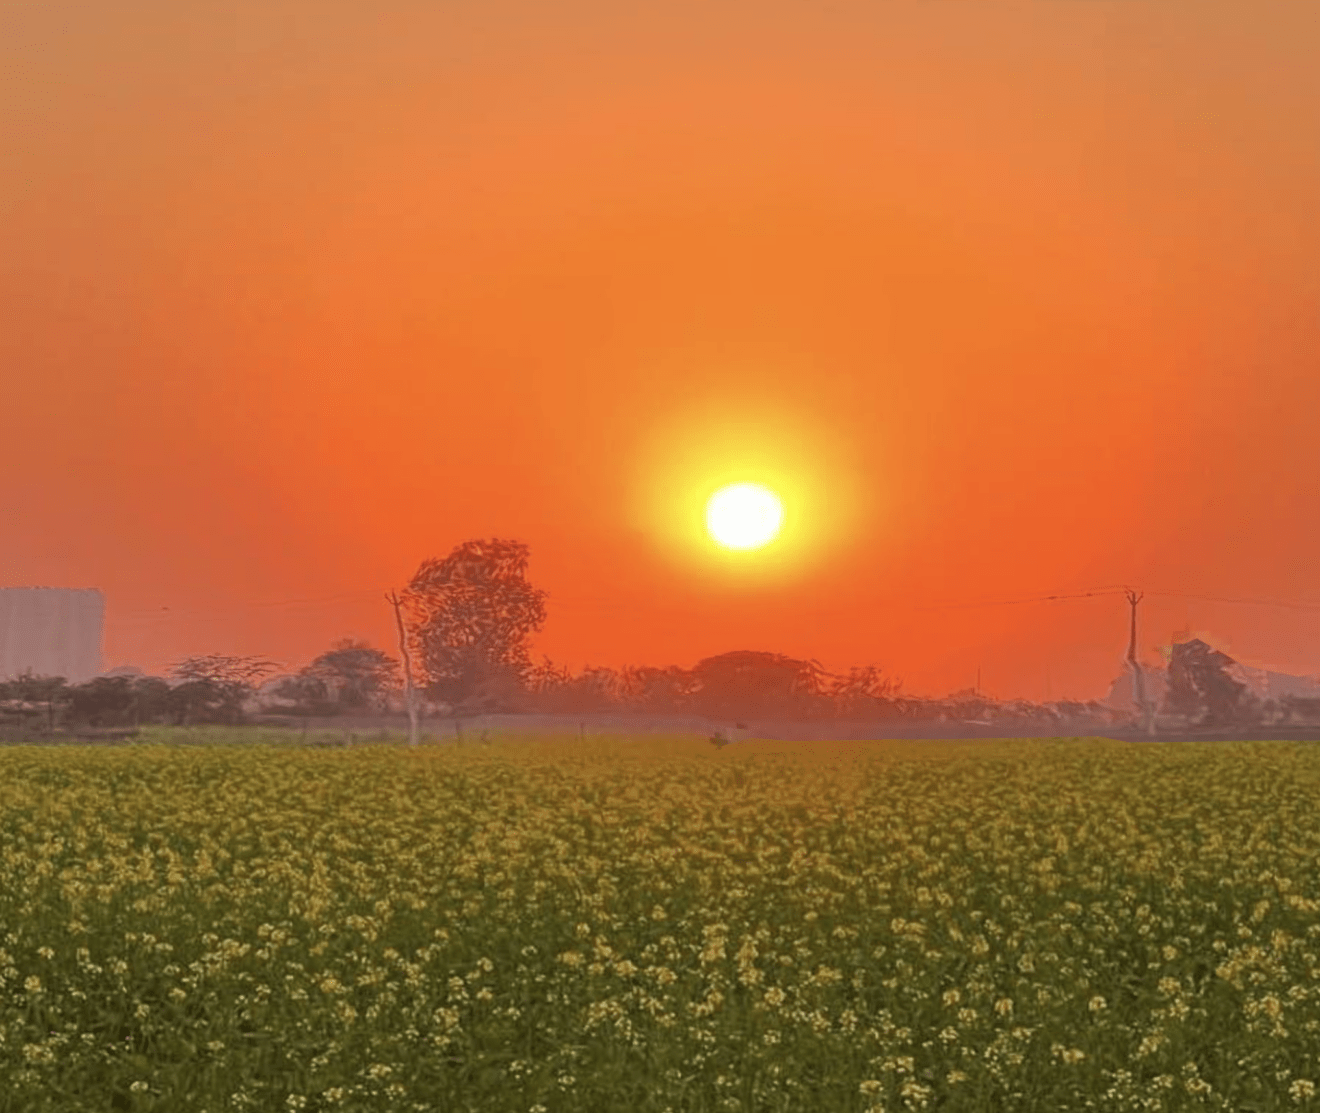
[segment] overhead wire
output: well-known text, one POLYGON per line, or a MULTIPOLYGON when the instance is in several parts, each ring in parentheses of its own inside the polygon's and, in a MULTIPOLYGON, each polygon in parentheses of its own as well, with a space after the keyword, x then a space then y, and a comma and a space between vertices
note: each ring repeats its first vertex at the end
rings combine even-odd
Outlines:
POLYGON ((1124 588, 1120 589, 1102 589, 1076 594, 1056 594, 1018 599, 918 606, 921 610, 974 608, 984 606, 994 606, 1122 594, 1132 591, 1144 597, 1148 595, 1237 604, 1274 606, 1302 610, 1320 610, 1320 603, 1291 602, 1278 600, 1248 599, 1142 589, 1124 588))
MULTIPOLYGON (((1220 596, 1124 587, 1107 587, 1084 592, 1056 593, 1011 599, 963 601, 905 605, 917 610, 970 609, 1119 595, 1134 591, 1142 596, 1154 596, 1243 605, 1270 606, 1298 610, 1320 610, 1320 601, 1310 602, 1220 596)), ((120 612, 116 617, 122 619, 137 617, 147 618, 180 617, 230 613, 237 608, 252 609, 291 606, 315 606, 375 596, 378 592, 361 590, 320 597, 247 603, 231 603, 215 607, 177 609, 166 606, 155 608, 136 608, 120 612)), ((645 602, 646 596, 633 596, 624 600, 599 596, 566 595, 558 591, 550 591, 546 602, 574 607, 614 607, 645 602)), ((900 600, 882 597, 870 600, 849 600, 846 605, 851 608, 867 605, 903 604, 900 600)))

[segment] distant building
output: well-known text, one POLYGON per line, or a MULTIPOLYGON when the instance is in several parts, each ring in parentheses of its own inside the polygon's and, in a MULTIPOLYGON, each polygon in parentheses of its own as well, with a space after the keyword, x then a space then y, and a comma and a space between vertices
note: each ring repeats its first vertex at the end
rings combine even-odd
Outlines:
POLYGON ((1320 697, 1320 683, 1316 678, 1299 676, 1248 666, 1236 662, 1226 668, 1227 675, 1247 685, 1248 690, 1260 698, 1279 700, 1286 696, 1297 696, 1307 698, 1320 697))
MULTIPOLYGON (((1280 700, 1287 696, 1310 698, 1320 697, 1320 678, 1294 675, 1245 665, 1235 661, 1224 668, 1227 675, 1244 684, 1249 692, 1262 700, 1280 700)), ((1136 712, 1133 675, 1130 668, 1126 668, 1112 683, 1108 693, 1102 702, 1113 710, 1127 712, 1136 712)), ((1142 665, 1142 672, 1147 698, 1161 708, 1168 688, 1168 668, 1142 665)), ((1161 654, 1167 662, 1172 657, 1172 645, 1161 647, 1161 654)))
POLYGON ((101 673, 105 604, 103 594, 97 589, 72 589, 41 587, 0 588, 0 680, 10 680, 30 670, 34 676, 62 676, 71 684, 84 683, 101 673))

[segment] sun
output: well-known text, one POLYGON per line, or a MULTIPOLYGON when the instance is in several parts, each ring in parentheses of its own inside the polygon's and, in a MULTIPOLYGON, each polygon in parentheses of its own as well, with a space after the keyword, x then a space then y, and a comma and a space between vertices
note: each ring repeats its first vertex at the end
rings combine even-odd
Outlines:
POLYGON ((757 484, 739 483, 722 488, 711 496, 706 506, 706 520, 708 532, 720 544, 731 549, 746 550, 760 547, 777 537, 783 518, 783 506, 775 493, 757 484))

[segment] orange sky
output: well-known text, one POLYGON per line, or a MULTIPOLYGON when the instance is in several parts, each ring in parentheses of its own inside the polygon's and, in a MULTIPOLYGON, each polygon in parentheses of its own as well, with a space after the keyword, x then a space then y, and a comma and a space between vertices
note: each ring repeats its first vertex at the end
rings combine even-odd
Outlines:
POLYGON ((347 635, 397 652, 385 591, 403 586, 421 562, 473 537, 512 537, 531 545, 530 581, 550 592, 549 617, 531 650, 566 665, 681 664, 737 648, 789 653, 837 670, 870 662, 924 695, 974 684, 999 697, 1101 696, 1126 650, 1128 608, 1122 597, 923 611, 928 604, 1024 598, 1125 584, 1190 595, 1311 602, 1312 611, 1151 595, 1140 606, 1144 659, 1183 626, 1212 631, 1243 661, 1320 673, 1320 69, 1320 22, 1295 1, 904 3, 638 5, 296 0, 49 2, 7 15, 0 59, 0 585, 100 587, 107 597, 106 661, 159 671, 190 654, 260 655, 297 669, 347 635), (789 514, 782 540, 748 560, 722 558, 700 538, 700 499, 733 477, 781 486, 789 514))

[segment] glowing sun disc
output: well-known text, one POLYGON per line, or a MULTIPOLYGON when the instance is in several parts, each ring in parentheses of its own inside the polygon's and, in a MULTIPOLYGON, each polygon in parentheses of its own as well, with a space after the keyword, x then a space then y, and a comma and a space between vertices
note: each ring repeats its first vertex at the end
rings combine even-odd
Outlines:
POLYGON ((764 545, 778 534, 783 518, 783 509, 779 498, 771 491, 756 484, 740 483, 723 488, 712 495, 707 504, 706 513, 707 530, 721 544, 732 549, 749 549, 764 545))

